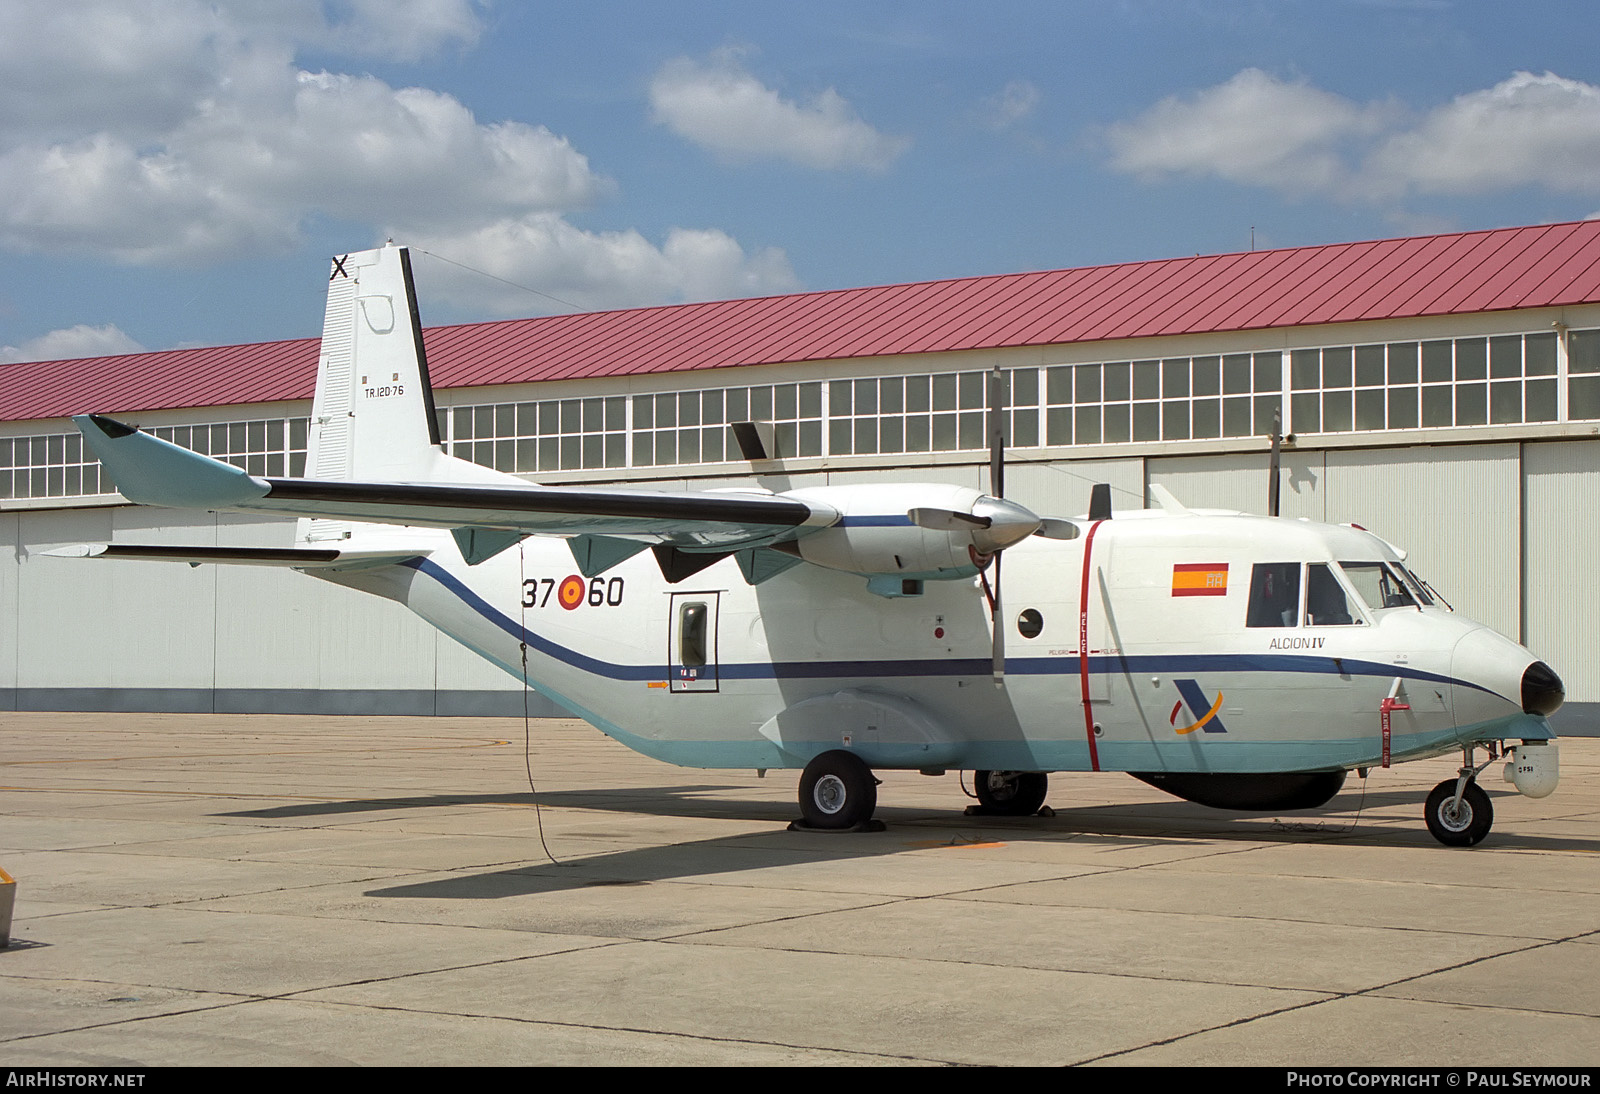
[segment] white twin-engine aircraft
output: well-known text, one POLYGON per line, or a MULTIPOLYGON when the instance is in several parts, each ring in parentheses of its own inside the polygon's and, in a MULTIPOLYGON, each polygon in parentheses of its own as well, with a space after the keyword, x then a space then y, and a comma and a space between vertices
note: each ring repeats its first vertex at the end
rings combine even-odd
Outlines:
MULTIPOLYGON (((1507 781, 1537 798, 1558 782, 1557 746, 1546 718, 1564 701, 1560 678, 1523 646, 1452 611, 1404 566, 1402 553, 1361 528, 1184 508, 1157 486, 1161 510, 1111 514, 1108 488, 1097 488, 1087 518, 1046 519, 1003 497, 1000 443, 992 451, 991 495, 952 485, 867 485, 674 493, 541 486, 444 454, 438 439, 407 252, 394 246, 338 258, 332 269, 305 479, 261 478, 93 413, 73 419, 128 499, 141 504, 300 516, 295 547, 254 549, 92 545, 57 553, 286 566, 395 601, 634 750, 679 765, 710 768, 803 768, 798 797, 806 826, 841 829, 875 825, 876 769, 972 770, 981 809, 1020 817, 1041 809, 1049 771, 1123 771, 1187 800, 1226 809, 1281 810, 1318 807, 1340 790, 1347 772, 1461 750, 1460 777, 1440 782, 1426 801, 1427 827, 1445 845, 1477 845, 1492 826, 1491 804, 1475 777, 1503 756, 1507 781), (1009 597, 999 602, 1002 551, 1009 597)), ((765 458, 758 423, 730 426, 750 459, 765 458)))

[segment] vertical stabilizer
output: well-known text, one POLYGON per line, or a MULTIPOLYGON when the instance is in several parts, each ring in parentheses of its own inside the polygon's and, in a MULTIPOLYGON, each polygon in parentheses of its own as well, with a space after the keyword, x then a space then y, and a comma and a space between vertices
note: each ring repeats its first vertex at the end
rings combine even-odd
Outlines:
MULTIPOLYGON (((445 455, 441 447, 408 251, 391 243, 378 249, 344 255, 332 261, 316 388, 309 428, 306 476, 323 480, 420 483, 517 481, 513 477, 445 455)), ((344 521, 302 520, 298 538, 305 541, 349 538, 351 525, 344 521)))
POLYGON ((381 481, 428 481, 433 475, 440 449, 408 251, 392 244, 376 250, 349 254, 332 261, 317 384, 310 427, 307 474, 318 479, 381 481))

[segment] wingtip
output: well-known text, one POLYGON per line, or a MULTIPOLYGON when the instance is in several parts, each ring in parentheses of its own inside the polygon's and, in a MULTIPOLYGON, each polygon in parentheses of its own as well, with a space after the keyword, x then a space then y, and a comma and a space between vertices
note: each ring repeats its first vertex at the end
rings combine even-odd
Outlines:
POLYGON ((121 438, 139 432, 138 428, 101 414, 88 413, 73 416, 72 420, 82 431, 86 425, 111 438, 121 438))

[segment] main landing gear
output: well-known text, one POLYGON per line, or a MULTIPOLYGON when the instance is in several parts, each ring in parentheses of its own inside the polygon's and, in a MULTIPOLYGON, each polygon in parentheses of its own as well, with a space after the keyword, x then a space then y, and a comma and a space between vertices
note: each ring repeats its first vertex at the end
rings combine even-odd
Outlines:
POLYGON ((1013 771, 981 771, 974 771, 974 790, 979 802, 978 811, 986 815, 1009 816, 1032 816, 1040 811, 1048 791, 1048 776, 1041 772, 1013 771))
MULTIPOLYGON (((874 819, 878 784, 867 764, 856 755, 845 750, 832 750, 815 756, 804 768, 799 785, 799 802, 803 819, 794 826, 820 830, 881 830, 883 825, 874 819)), ((1040 811, 1049 787, 1046 773, 1021 771, 975 771, 974 784, 979 804, 968 811, 993 816, 1032 816, 1040 811)))
POLYGON ((865 763, 855 754, 841 750, 833 750, 814 757, 805 767, 799 785, 799 802, 805 827, 827 830, 857 829, 873 825, 882 828, 881 822, 873 821, 877 795, 877 781, 865 763))
POLYGON ((1448 846, 1469 847, 1477 845, 1488 835, 1493 823, 1493 808, 1488 795, 1475 783, 1476 776, 1498 758, 1497 748, 1491 742, 1487 747, 1489 758, 1481 765, 1473 766, 1473 745, 1468 745, 1464 751, 1464 761, 1457 778, 1444 780, 1436 786, 1428 796, 1425 807, 1425 819, 1430 833, 1441 843, 1448 846))

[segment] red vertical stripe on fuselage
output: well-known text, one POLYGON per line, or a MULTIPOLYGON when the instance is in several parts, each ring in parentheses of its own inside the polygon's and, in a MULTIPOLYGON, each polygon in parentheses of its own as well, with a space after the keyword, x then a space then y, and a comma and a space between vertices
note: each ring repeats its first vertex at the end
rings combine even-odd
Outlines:
POLYGON ((1092 544, 1096 532, 1102 521, 1095 521, 1090 527, 1085 539, 1081 585, 1079 638, 1080 650, 1080 682, 1086 734, 1092 771, 1100 771, 1095 735, 1089 684, 1088 661, 1089 652, 1088 621, 1092 544))

